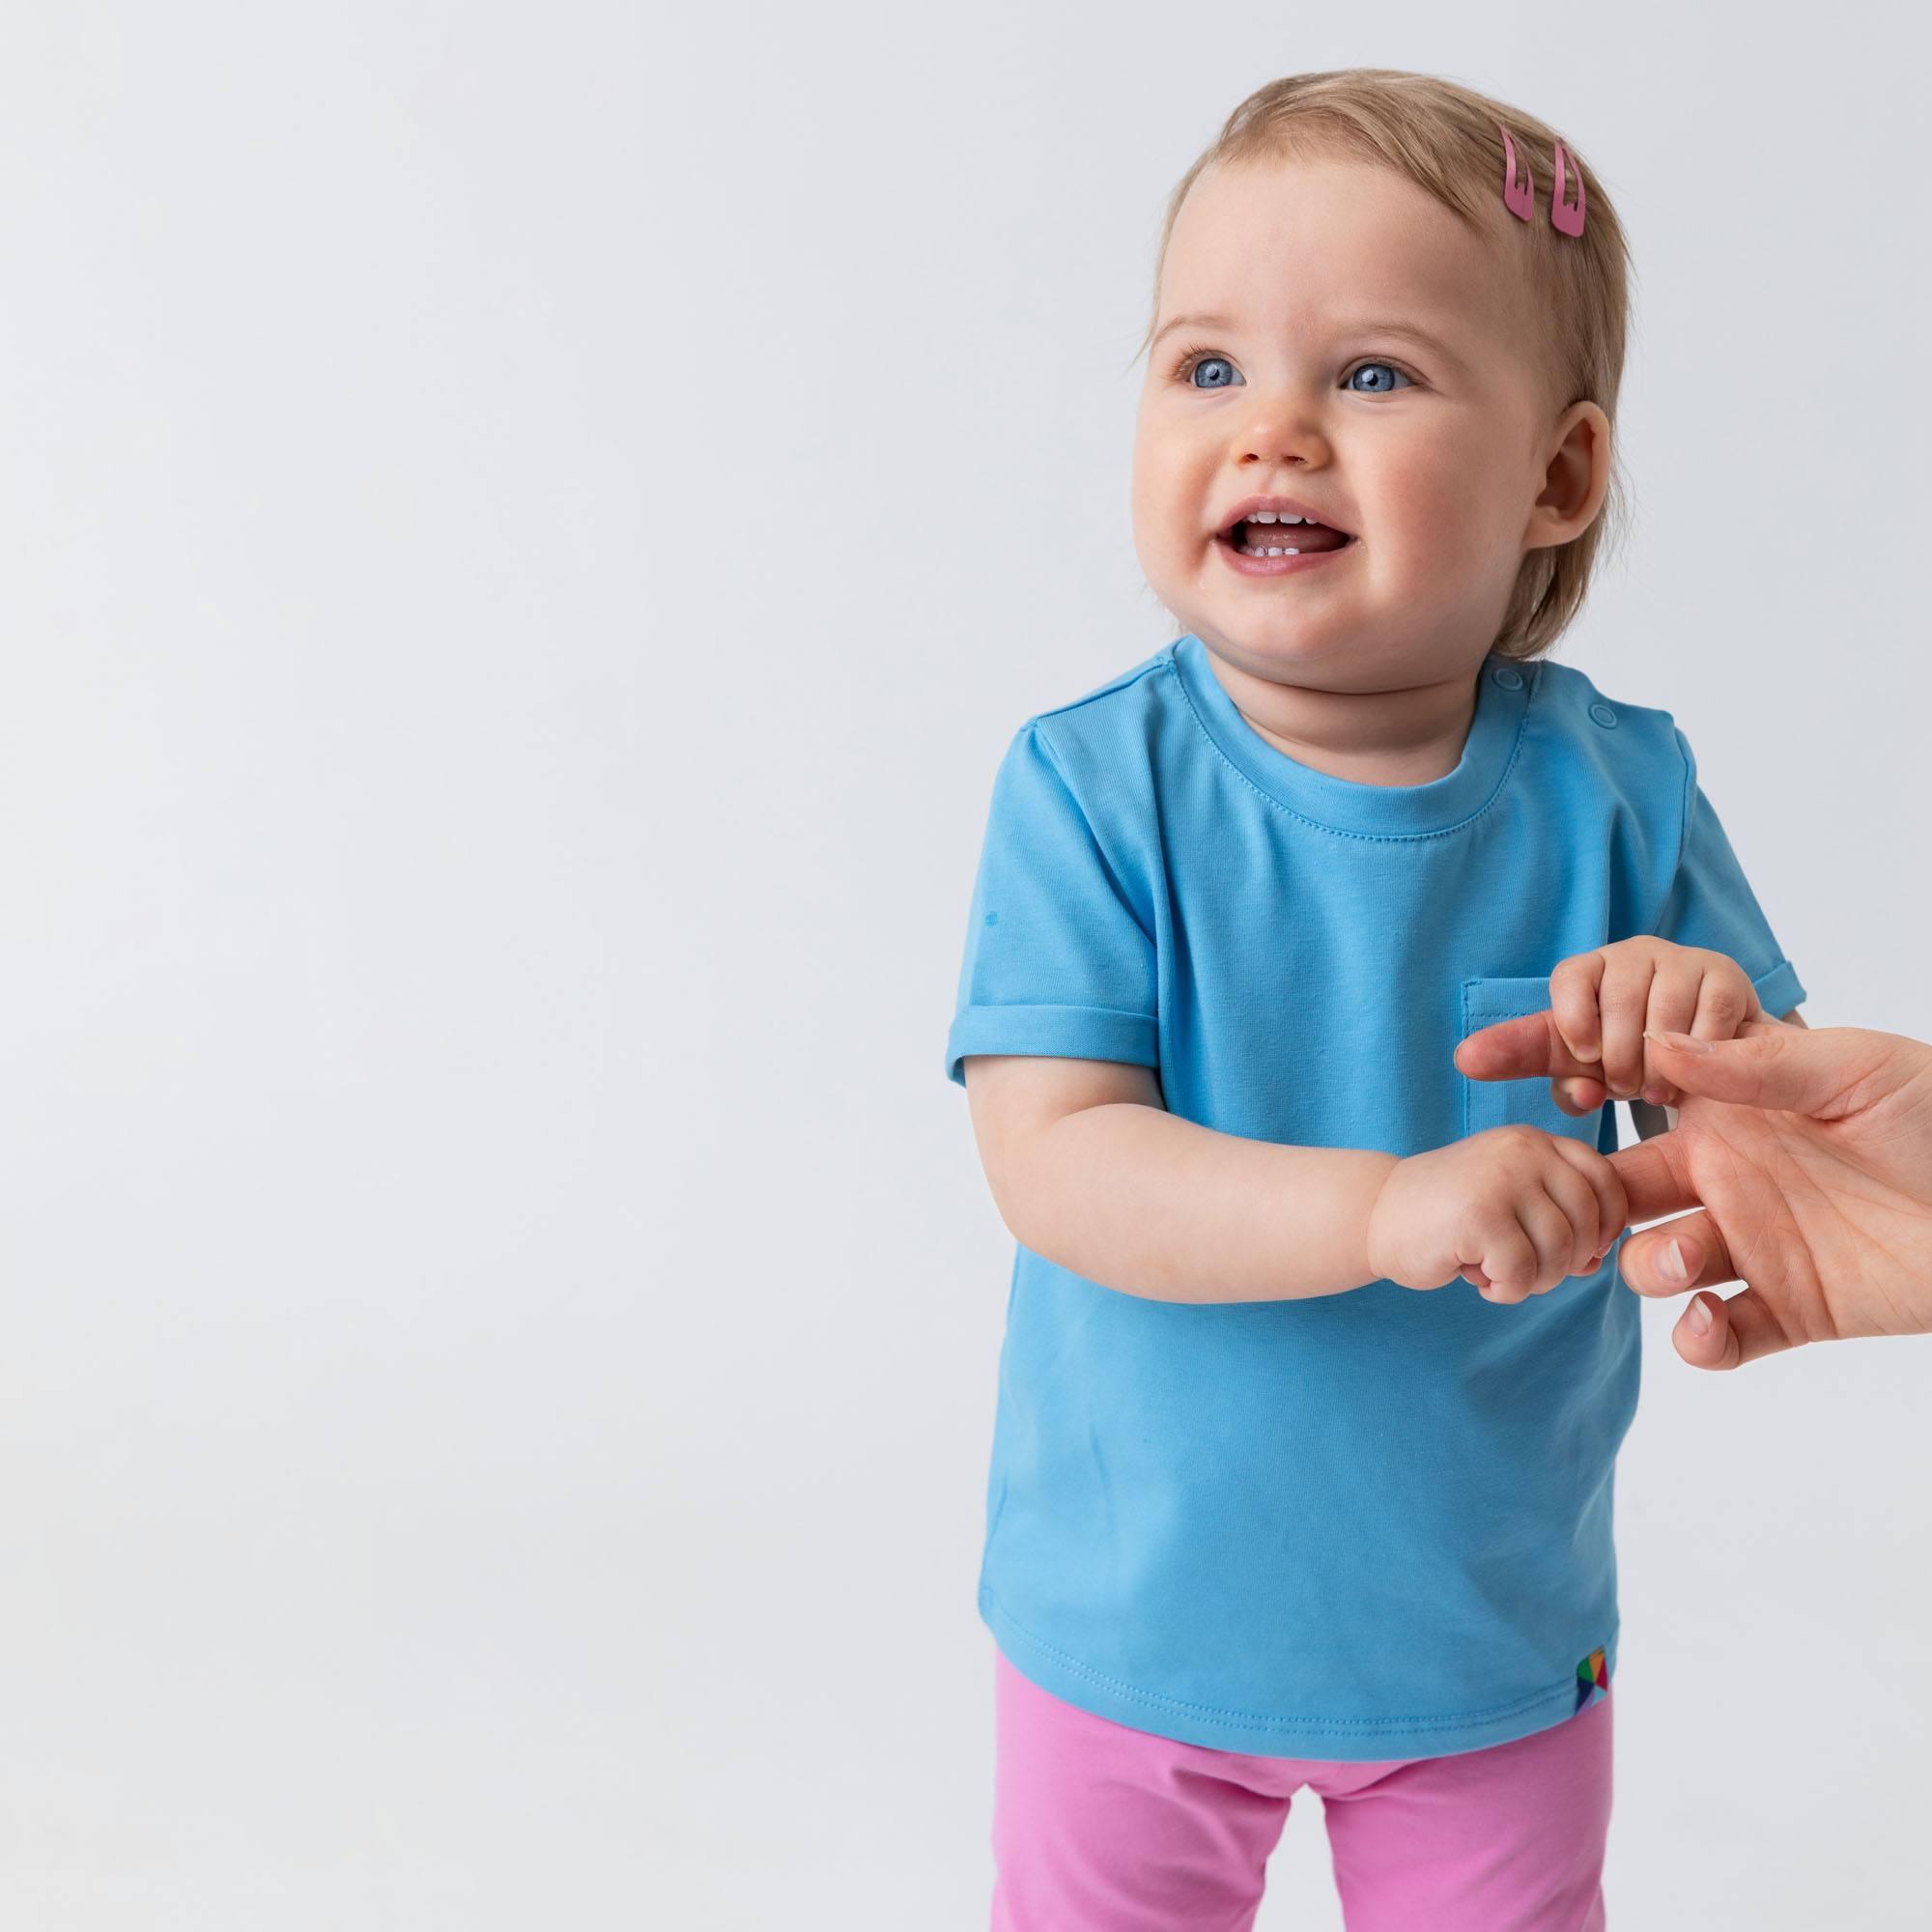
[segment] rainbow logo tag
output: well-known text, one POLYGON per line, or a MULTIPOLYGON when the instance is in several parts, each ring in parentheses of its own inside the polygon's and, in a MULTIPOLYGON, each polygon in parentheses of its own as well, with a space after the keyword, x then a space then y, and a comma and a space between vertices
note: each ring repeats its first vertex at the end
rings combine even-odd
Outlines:
POLYGON ((1577 1672, 1578 1684, 1576 1711, 1579 1712, 1607 1692, 1609 1679, 1605 1651, 1599 1648, 1578 1663, 1577 1672))

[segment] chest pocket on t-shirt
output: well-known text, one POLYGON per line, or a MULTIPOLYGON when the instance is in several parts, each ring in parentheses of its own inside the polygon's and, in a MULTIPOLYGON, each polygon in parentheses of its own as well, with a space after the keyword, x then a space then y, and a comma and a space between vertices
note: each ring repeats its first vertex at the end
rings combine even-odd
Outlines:
MULTIPOLYGON (((1601 1108, 1579 1118, 1567 1115, 1556 1105, 1547 1074, 1501 1081, 1477 1081, 1461 1074, 1463 1088, 1463 1132, 1465 1136, 1506 1123, 1525 1123, 1597 1147, 1602 1123, 1601 1108)), ((1500 1021, 1548 1009, 1548 980, 1546 977, 1487 977, 1465 980, 1462 986, 1463 1038, 1500 1021)))

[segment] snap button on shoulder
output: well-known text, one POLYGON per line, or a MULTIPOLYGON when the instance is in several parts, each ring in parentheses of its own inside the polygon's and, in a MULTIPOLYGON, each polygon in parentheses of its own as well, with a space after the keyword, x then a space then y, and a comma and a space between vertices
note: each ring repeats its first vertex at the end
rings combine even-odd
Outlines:
POLYGON ((1589 714, 1593 721, 1605 728, 1615 728, 1618 724, 1617 713, 1608 705, 1602 702, 1595 702, 1589 708, 1589 714))
POLYGON ((1509 666, 1498 666, 1492 673, 1495 684, 1504 689, 1513 691, 1522 687, 1524 680, 1520 671, 1509 666))

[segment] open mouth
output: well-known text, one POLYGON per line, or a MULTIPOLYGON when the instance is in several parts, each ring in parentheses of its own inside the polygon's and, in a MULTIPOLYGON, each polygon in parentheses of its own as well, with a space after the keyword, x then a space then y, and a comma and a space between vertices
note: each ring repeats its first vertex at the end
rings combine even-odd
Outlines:
POLYGON ((1320 554, 1341 550, 1356 540, 1352 534, 1320 524, 1298 523, 1264 523, 1242 520, 1216 535, 1216 541, 1233 550, 1249 555, 1264 556, 1269 554, 1320 554))

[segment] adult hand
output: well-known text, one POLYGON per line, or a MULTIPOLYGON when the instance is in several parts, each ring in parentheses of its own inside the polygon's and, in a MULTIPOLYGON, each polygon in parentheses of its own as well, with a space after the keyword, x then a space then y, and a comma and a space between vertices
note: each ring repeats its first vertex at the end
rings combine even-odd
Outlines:
MULTIPOLYGON (((1674 1330, 1676 1350, 1693 1366, 1721 1370, 1805 1342, 1932 1331, 1932 1048, 1905 1037, 1847 1028, 1807 1031, 1760 1017, 1726 1042, 1695 1042, 1681 1035, 1646 1036, 1654 1065, 1685 1094, 1674 1130, 1610 1155, 1625 1183, 1634 1223, 1702 1205, 1700 1210, 1626 1239, 1619 1264, 1626 1281, 1640 1293, 1666 1296, 1740 1279, 1749 1285, 1728 1299, 1697 1293, 1674 1330)), ((1588 1077, 1545 1012, 1500 1023, 1463 1041, 1455 1062, 1472 1079, 1588 1077)))

